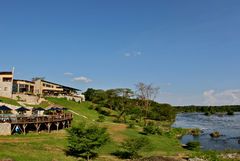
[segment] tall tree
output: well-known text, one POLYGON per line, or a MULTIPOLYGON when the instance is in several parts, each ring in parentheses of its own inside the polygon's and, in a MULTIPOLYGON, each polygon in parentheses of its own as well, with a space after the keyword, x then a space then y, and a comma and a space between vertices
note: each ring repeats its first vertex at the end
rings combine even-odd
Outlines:
POLYGON ((151 102, 156 98, 159 92, 160 88, 158 87, 153 86, 153 84, 146 84, 141 82, 137 84, 136 85, 136 94, 137 98, 141 100, 143 104, 145 115, 146 119, 147 118, 149 110, 150 105, 151 107, 151 102))

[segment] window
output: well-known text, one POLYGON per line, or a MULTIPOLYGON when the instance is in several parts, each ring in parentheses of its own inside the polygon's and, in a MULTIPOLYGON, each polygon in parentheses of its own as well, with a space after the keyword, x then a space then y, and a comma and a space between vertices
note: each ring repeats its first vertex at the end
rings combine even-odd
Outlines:
POLYGON ((4 87, 4 91, 7 91, 8 89, 8 87, 4 87))
POLYGON ((12 80, 12 78, 5 78, 7 77, 3 78, 3 82, 11 82, 12 80))

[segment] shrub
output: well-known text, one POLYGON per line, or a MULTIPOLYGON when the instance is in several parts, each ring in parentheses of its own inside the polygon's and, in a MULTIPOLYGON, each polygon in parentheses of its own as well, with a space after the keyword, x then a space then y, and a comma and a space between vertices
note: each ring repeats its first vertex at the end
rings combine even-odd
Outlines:
POLYGON ((111 112, 110 110, 100 106, 97 106, 95 109, 97 112, 101 114, 106 116, 110 116, 111 112))
POLYGON ((100 115, 97 120, 99 122, 104 122, 105 120, 105 116, 101 115, 100 115))
POLYGON ((144 125, 143 131, 144 133, 148 135, 148 134, 155 135, 161 135, 162 134, 162 130, 157 126, 152 123, 147 124, 145 127, 144 125))
POLYGON ((216 138, 220 137, 220 133, 217 131, 213 132, 210 134, 211 137, 216 138))
POLYGON ((164 133, 164 135, 171 138, 171 137, 178 138, 179 138, 188 133, 188 130, 187 129, 179 128, 171 128, 169 131, 164 133))
POLYGON ((75 102, 76 102, 75 98, 72 98, 72 101, 75 102))
POLYGON ((199 129, 192 129, 190 133, 191 133, 191 135, 195 136, 199 136, 201 134, 201 130, 199 129))
POLYGON ((196 141, 191 141, 186 144, 186 149, 191 150, 198 150, 200 147, 200 142, 196 141))
POLYGON ((125 140, 121 145, 122 150, 120 151, 115 152, 114 155, 116 155, 121 158, 126 159, 132 159, 140 157, 139 152, 141 149, 150 144, 150 142, 148 138, 144 137, 139 137, 137 138, 133 138, 125 140))
POLYGON ((135 128, 135 123, 133 121, 129 121, 128 124, 128 128, 135 128))
POLYGON ((227 115, 234 115, 234 112, 233 111, 229 111, 228 110, 227 115))
POLYGON ((95 109, 95 106, 94 105, 90 105, 88 108, 88 109, 93 110, 95 109))
POLYGON ((68 131, 69 136, 68 137, 68 154, 76 157, 80 157, 85 158, 88 160, 92 157, 97 155, 96 149, 100 148, 103 145, 109 140, 109 136, 106 132, 106 130, 107 129, 98 127, 95 125, 88 125, 88 126, 84 123, 82 123, 77 126, 78 127, 73 127, 70 129, 68 131))

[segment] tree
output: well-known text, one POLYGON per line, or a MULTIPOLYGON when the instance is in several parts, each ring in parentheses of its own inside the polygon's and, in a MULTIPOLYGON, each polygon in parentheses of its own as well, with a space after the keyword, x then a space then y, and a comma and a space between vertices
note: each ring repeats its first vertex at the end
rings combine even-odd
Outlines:
POLYGON ((36 77, 32 78, 32 81, 43 80, 45 80, 45 77, 36 77))
POLYGON ((158 94, 160 89, 159 87, 155 87, 151 84, 145 84, 141 82, 137 84, 136 85, 136 94, 139 100, 140 99, 143 103, 144 110, 145 114, 146 119, 147 118, 149 110, 149 108, 151 105, 151 101, 152 101, 156 98, 158 94))
POLYGON ((85 123, 81 123, 78 127, 73 127, 69 130, 68 131, 69 136, 68 137, 68 153, 73 156, 86 158, 88 160, 97 154, 96 149, 100 148, 103 145, 109 140, 109 136, 106 132, 106 130, 107 129, 98 127, 95 125, 88 125, 88 127, 85 123))
POLYGON ((174 121, 176 116, 176 114, 175 110, 171 105, 167 104, 161 104, 154 102, 152 102, 152 107, 151 105, 150 111, 148 117, 151 119, 161 121, 174 121))
POLYGON ((131 89, 125 88, 117 88, 119 89, 115 89, 119 99, 118 103, 119 105, 119 109, 117 109, 121 112, 120 113, 118 117, 119 120, 122 116, 123 116, 125 123, 126 121, 125 115, 128 109, 129 105, 129 103, 128 105, 130 99, 133 95, 133 91, 131 89))

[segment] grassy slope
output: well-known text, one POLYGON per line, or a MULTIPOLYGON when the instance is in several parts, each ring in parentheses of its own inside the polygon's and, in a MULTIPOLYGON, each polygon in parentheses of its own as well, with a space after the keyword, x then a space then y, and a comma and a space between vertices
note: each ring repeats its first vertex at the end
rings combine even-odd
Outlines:
POLYGON ((0 97, 0 102, 5 103, 16 106, 20 106, 20 104, 15 100, 3 97, 0 97))
MULTIPOLYGON (((44 161, 57 160, 72 161, 76 160, 75 158, 66 156, 65 154, 65 150, 67 146, 67 134, 63 129, 61 132, 48 134, 44 133, 40 134, 31 134, 15 136, 0 137, 0 159, 7 158, 11 158, 18 161, 26 161, 24 160, 33 161, 44 161)), ((102 126, 107 127, 112 139, 112 141, 100 149, 99 148, 100 157, 96 160, 118 160, 113 157, 110 154, 118 149, 120 142, 127 138, 131 137, 142 136, 139 134, 140 128, 133 129, 129 129, 123 124, 117 124, 109 122, 105 122, 103 123, 98 123, 102 126)), ((176 139, 172 139, 166 136, 148 136, 151 141, 152 145, 142 150, 141 154, 145 156, 156 155, 169 155, 173 156, 182 153, 188 152, 181 148, 179 141, 176 139)), ((51 103, 69 108, 80 115, 74 114, 74 119, 73 123, 75 126, 78 122, 83 121, 90 123, 97 119, 99 115, 96 111, 87 108, 92 104, 88 102, 80 103, 80 104, 72 101, 68 101, 64 99, 47 98, 51 103)))

